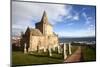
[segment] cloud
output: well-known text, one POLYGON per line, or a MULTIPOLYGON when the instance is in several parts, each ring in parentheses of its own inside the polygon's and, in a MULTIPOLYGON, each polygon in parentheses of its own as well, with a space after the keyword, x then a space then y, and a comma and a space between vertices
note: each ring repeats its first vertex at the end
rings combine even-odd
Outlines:
POLYGON ((69 22, 75 21, 79 21, 80 17, 80 13, 75 11, 74 9, 73 11, 73 7, 72 7, 68 15, 66 15, 64 20, 67 21, 71 21, 69 22))
POLYGON ((87 15, 84 11, 82 14, 85 19, 86 31, 87 36, 88 34, 92 36, 96 35, 95 34, 95 18, 91 17, 92 16, 87 16, 87 15))
POLYGON ((66 19, 71 19, 72 17, 71 13, 70 15, 66 16, 66 19))
POLYGON ((79 20, 79 15, 74 15, 76 16, 73 16, 72 20, 79 20))
POLYGON ((88 25, 92 23, 93 19, 94 18, 90 16, 86 16, 88 15, 84 12, 83 11, 82 15, 85 19, 85 24, 88 25))
POLYGON ((84 12, 85 8, 84 8, 80 11, 74 11, 76 10, 72 8, 75 8, 71 5, 55 4, 38 3, 28 2, 21 2, 13 1, 12 4, 12 30, 13 34, 17 35, 21 35, 20 34, 21 31, 25 31, 28 26, 31 27, 35 28, 35 25, 34 24, 40 21, 43 14, 44 10, 46 11, 48 17, 49 23, 53 24, 53 25, 60 22, 62 23, 63 22, 68 22, 67 26, 68 25, 70 26, 74 24, 75 24, 75 23, 80 20, 80 16, 82 13, 82 15, 85 19, 85 24, 88 25, 89 25, 87 29, 89 30, 87 32, 86 29, 81 31, 77 30, 79 31, 75 30, 74 33, 75 31, 74 35, 73 32, 67 32, 69 31, 65 32, 64 31, 60 32, 56 32, 60 35, 63 36, 82 36, 80 35, 86 36, 93 35, 92 32, 94 32, 94 29, 92 29, 93 26, 91 25, 89 24, 91 24, 93 18, 90 16, 86 16, 88 15, 84 12), (73 22, 74 20, 75 22, 73 22))
POLYGON ((70 26, 74 24, 75 23, 69 23, 66 25, 70 26))
POLYGON ((26 26, 34 27, 34 23, 36 23, 40 21, 44 11, 44 9, 47 13, 48 19, 51 24, 56 24, 57 22, 61 22, 62 20, 62 16, 68 15, 72 7, 73 6, 67 5, 53 4, 40 3, 22 2, 13 1, 12 4, 12 29, 15 29, 15 27, 19 29, 20 28, 21 30, 21 27, 23 31, 24 30, 28 27, 26 26))
POLYGON ((67 16, 68 13, 68 9, 66 12, 65 6, 67 8, 71 8, 69 6, 54 4, 48 4, 38 3, 34 3, 20 2, 13 2, 13 5, 12 5, 14 9, 13 8, 14 11, 13 12, 21 17, 23 17, 23 19, 33 19, 38 22, 41 18, 44 11, 44 9, 47 13, 49 20, 52 21, 58 19, 57 21, 61 21, 62 19, 59 17, 62 16, 66 14, 67 16))
POLYGON ((61 37, 88 37, 95 36, 95 31, 93 30, 80 29, 80 30, 67 31, 64 31, 58 32, 58 35, 61 37), (73 34, 73 32, 74 32, 74 33, 73 34))
POLYGON ((88 26, 87 30, 90 31, 95 31, 95 25, 92 24, 88 26))

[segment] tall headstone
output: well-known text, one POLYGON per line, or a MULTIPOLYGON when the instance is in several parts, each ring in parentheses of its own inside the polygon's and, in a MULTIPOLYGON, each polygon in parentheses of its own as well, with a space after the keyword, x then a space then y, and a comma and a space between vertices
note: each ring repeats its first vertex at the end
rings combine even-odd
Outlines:
POLYGON ((66 47, 66 43, 64 43, 64 61, 67 57, 66 47))
POLYGON ((57 48, 53 47, 53 51, 57 50, 55 49, 57 48))
POLYGON ((72 54, 71 47, 71 43, 69 43, 68 47, 69 45, 69 54, 72 54))
POLYGON ((58 44, 58 53, 62 53, 63 51, 63 50, 60 45, 62 45, 62 44, 61 42, 59 46, 58 44))
POLYGON ((50 46, 48 50, 49 50, 49 56, 52 56, 52 51, 50 46))
POLYGON ((60 45, 58 45, 58 53, 61 53, 60 45))
POLYGON ((46 52, 46 48, 44 48, 44 52, 46 52))
POLYGON ((26 44, 25 42, 24 47, 24 53, 26 54, 27 53, 26 44))

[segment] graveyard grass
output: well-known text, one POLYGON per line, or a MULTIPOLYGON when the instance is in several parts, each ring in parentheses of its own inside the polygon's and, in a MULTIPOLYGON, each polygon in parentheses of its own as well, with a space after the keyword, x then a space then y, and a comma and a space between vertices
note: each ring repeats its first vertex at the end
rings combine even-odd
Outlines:
MULTIPOLYGON (((13 51, 12 54, 12 64, 15 65, 25 65, 30 64, 28 65, 35 64, 54 64, 63 63, 64 62, 63 58, 63 54, 59 54, 57 53, 57 49, 51 53, 53 53, 54 54, 50 57, 49 55, 48 57, 48 52, 43 53, 43 52, 38 53, 36 52, 32 52, 32 54, 24 54, 23 52, 19 51, 13 51)), ((77 48, 77 46, 73 46, 75 47, 72 47, 72 54, 77 48)), ((68 58, 70 56, 69 54, 68 58)))
POLYGON ((12 52, 13 55, 12 58, 13 56, 12 61, 14 65, 21 65, 34 64, 49 64, 58 63, 62 63, 63 62, 63 58, 61 54, 60 54, 53 53, 53 56, 51 57, 47 56, 47 53, 37 53, 29 54, 25 54, 22 52, 12 52))
POLYGON ((85 62, 96 61, 96 47, 90 46, 84 46, 84 48, 82 48, 83 54, 84 63, 85 62))
MULTIPOLYGON (((23 52, 17 51, 13 51, 12 54, 12 64, 15 65, 25 65, 29 64, 27 65, 35 64, 33 65, 37 64, 35 65, 40 64, 54 64, 63 63, 64 62, 63 57, 63 55, 61 54, 57 54, 57 49, 54 53, 53 51, 53 56, 52 57, 48 56, 48 52, 45 53, 41 52, 43 53, 39 52, 41 53, 34 52, 31 54, 24 54, 23 52)), ((95 61, 96 59, 96 53, 95 49, 89 48, 91 47, 82 46, 83 55, 84 61, 95 61)), ((78 46, 74 46, 76 45, 72 46, 72 52, 73 54, 76 50, 78 46)), ((68 57, 70 56, 69 54, 68 57)))

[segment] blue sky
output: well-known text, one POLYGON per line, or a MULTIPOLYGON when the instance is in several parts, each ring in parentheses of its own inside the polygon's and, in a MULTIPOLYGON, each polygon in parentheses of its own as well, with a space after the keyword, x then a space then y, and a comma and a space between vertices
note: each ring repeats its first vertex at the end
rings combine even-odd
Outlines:
POLYGON ((40 21, 44 11, 44 9, 47 13, 48 19, 50 24, 51 23, 53 26, 53 31, 57 33, 59 37, 88 37, 95 36, 95 26, 96 18, 95 20, 96 15, 95 17, 96 10, 95 6, 89 6, 83 5, 85 6, 79 5, 75 5, 55 4, 51 4, 37 3, 21 2, 12 2, 12 35, 20 35, 21 30, 22 31, 25 32, 25 31, 28 26, 34 28, 35 26, 34 24, 40 21))

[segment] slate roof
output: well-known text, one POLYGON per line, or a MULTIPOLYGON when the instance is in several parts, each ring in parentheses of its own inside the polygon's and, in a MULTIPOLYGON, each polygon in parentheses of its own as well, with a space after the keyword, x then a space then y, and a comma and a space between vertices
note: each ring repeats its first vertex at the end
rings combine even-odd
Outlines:
POLYGON ((30 31, 31 32, 33 36, 41 36, 42 34, 39 29, 37 29, 31 28, 30 31))

